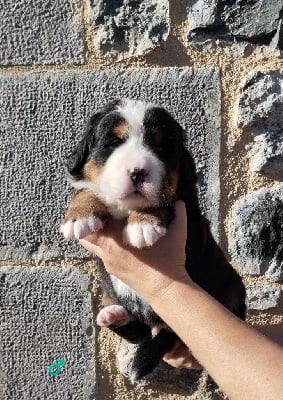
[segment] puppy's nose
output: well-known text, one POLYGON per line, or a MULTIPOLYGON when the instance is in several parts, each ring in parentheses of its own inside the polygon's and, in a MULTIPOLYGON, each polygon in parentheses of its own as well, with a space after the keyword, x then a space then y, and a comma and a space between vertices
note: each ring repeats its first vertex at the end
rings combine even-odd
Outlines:
POLYGON ((147 176, 147 172, 145 169, 139 168, 135 168, 131 170, 130 169, 129 174, 130 178, 135 186, 136 186, 140 183, 143 182, 144 178, 147 176))

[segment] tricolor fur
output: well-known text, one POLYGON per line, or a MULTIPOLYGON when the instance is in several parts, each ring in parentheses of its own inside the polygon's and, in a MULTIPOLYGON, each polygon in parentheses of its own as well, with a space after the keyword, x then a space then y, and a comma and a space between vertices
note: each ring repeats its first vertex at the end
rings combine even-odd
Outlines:
MULTIPOLYGON (((74 186, 80 190, 72 200, 61 228, 66 238, 80 238, 103 228, 109 217, 122 218, 126 221, 123 236, 124 243, 140 248, 153 245, 160 237, 166 234, 167 227, 174 217, 174 201, 181 198, 186 204, 188 229, 186 270, 195 281, 229 309, 241 318, 245 316, 245 290, 240 278, 227 261, 212 237, 208 223, 201 213, 198 203, 196 188, 196 174, 193 160, 187 148, 185 132, 174 118, 161 107, 135 100, 124 100, 111 103, 91 118, 85 134, 67 161, 68 170, 74 186)), ((102 326, 107 326, 133 343, 140 343, 133 365, 132 379, 138 379, 151 371, 176 342, 177 336, 167 327, 144 301, 131 289, 116 278, 107 274, 101 262, 104 290, 107 299, 106 306, 99 314, 97 322, 102 326)))

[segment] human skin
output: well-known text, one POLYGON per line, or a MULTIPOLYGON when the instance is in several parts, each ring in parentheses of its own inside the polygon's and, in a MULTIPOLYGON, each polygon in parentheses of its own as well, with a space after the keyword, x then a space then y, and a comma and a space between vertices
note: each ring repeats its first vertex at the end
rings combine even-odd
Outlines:
MULTIPOLYGON (((171 224, 166 235, 162 238, 152 247, 140 250, 131 248, 123 244, 122 239, 123 221, 111 220, 107 226, 101 232, 87 237, 80 241, 83 246, 103 260, 106 270, 117 277, 132 288, 148 302, 156 313, 172 328, 191 351, 193 355, 212 377, 231 400, 278 400, 283 399, 283 348, 270 340, 236 317, 190 279, 185 270, 186 216, 185 205, 181 202, 176 202, 176 218, 171 224)), ((186 358, 184 351, 177 348, 174 352, 166 356, 171 362, 178 353, 182 360, 178 363, 191 367, 193 360, 188 353, 186 358)))

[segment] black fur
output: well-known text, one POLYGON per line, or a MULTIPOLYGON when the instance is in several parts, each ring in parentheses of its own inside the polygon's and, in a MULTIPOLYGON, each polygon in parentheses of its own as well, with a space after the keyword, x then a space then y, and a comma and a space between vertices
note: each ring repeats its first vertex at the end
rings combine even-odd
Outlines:
MULTIPOLYGON (((241 319, 245 319, 245 289, 240 277, 228 262, 212 236, 208 222, 201 212, 198 203, 196 185, 197 177, 194 162, 189 152, 186 148, 186 135, 181 127, 168 112, 159 107, 153 107, 145 113, 144 122, 144 137, 145 145, 151 148, 169 169, 179 169, 180 176, 175 199, 182 199, 186 206, 188 228, 186 250, 187 258, 185 268, 193 280, 241 319), (154 139, 157 130, 161 130, 164 140, 158 146, 154 139)), ((121 297, 114 290, 111 279, 100 261, 104 290, 112 300, 114 304, 120 304, 137 319, 125 326, 116 328, 112 327, 115 332, 129 341, 140 345, 133 362, 133 378, 139 379, 153 370, 165 353, 169 351, 177 340, 177 336, 168 328, 162 329, 159 334, 152 338, 149 325, 156 324, 162 322, 149 306, 138 298, 135 304, 131 303, 127 298, 121 297)), ((101 165, 119 144, 119 140, 111 142, 110 132, 112 124, 120 117, 115 110, 118 102, 114 102, 92 117, 85 136, 71 156, 68 161, 68 170, 75 179, 80 179, 82 175, 82 168, 90 155, 94 155, 101 165)), ((162 204, 170 210, 169 214, 173 216, 173 208, 172 204, 162 204)))
MULTIPOLYGON (((118 114, 114 111, 121 101, 115 100, 104 107, 104 109, 94 114, 90 119, 87 125, 86 131, 82 138, 67 159, 66 166, 69 173, 74 180, 79 180, 83 178, 82 173, 83 167, 90 156, 98 151, 99 149, 97 161, 98 159, 102 164, 110 154, 109 147, 109 143, 107 143, 107 139, 111 135, 107 135, 111 127, 111 123, 117 122, 118 114), (107 115, 108 116, 106 126, 104 119, 107 115)), ((110 148, 113 152, 114 147, 110 148)))

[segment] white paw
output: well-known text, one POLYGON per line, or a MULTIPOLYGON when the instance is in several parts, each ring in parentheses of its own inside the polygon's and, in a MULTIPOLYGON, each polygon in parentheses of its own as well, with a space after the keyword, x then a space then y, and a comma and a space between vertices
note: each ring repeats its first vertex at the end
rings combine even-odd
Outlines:
POLYGON ((123 239, 124 243, 129 244, 134 247, 140 248, 152 246, 158 239, 165 235, 167 230, 165 227, 156 225, 146 224, 133 223, 125 226, 123 233, 123 239))
POLYGON ((117 327, 122 326, 133 320, 133 318, 129 312, 123 307, 119 305, 112 305, 104 307, 97 316, 96 321, 99 326, 103 327, 107 327, 111 325, 113 325, 117 327))
POLYGON ((84 218, 73 221, 68 221, 60 226, 60 231, 64 236, 67 239, 80 239, 92 233, 98 232, 99 230, 103 228, 103 224, 99 217, 91 216, 87 218, 84 218))

